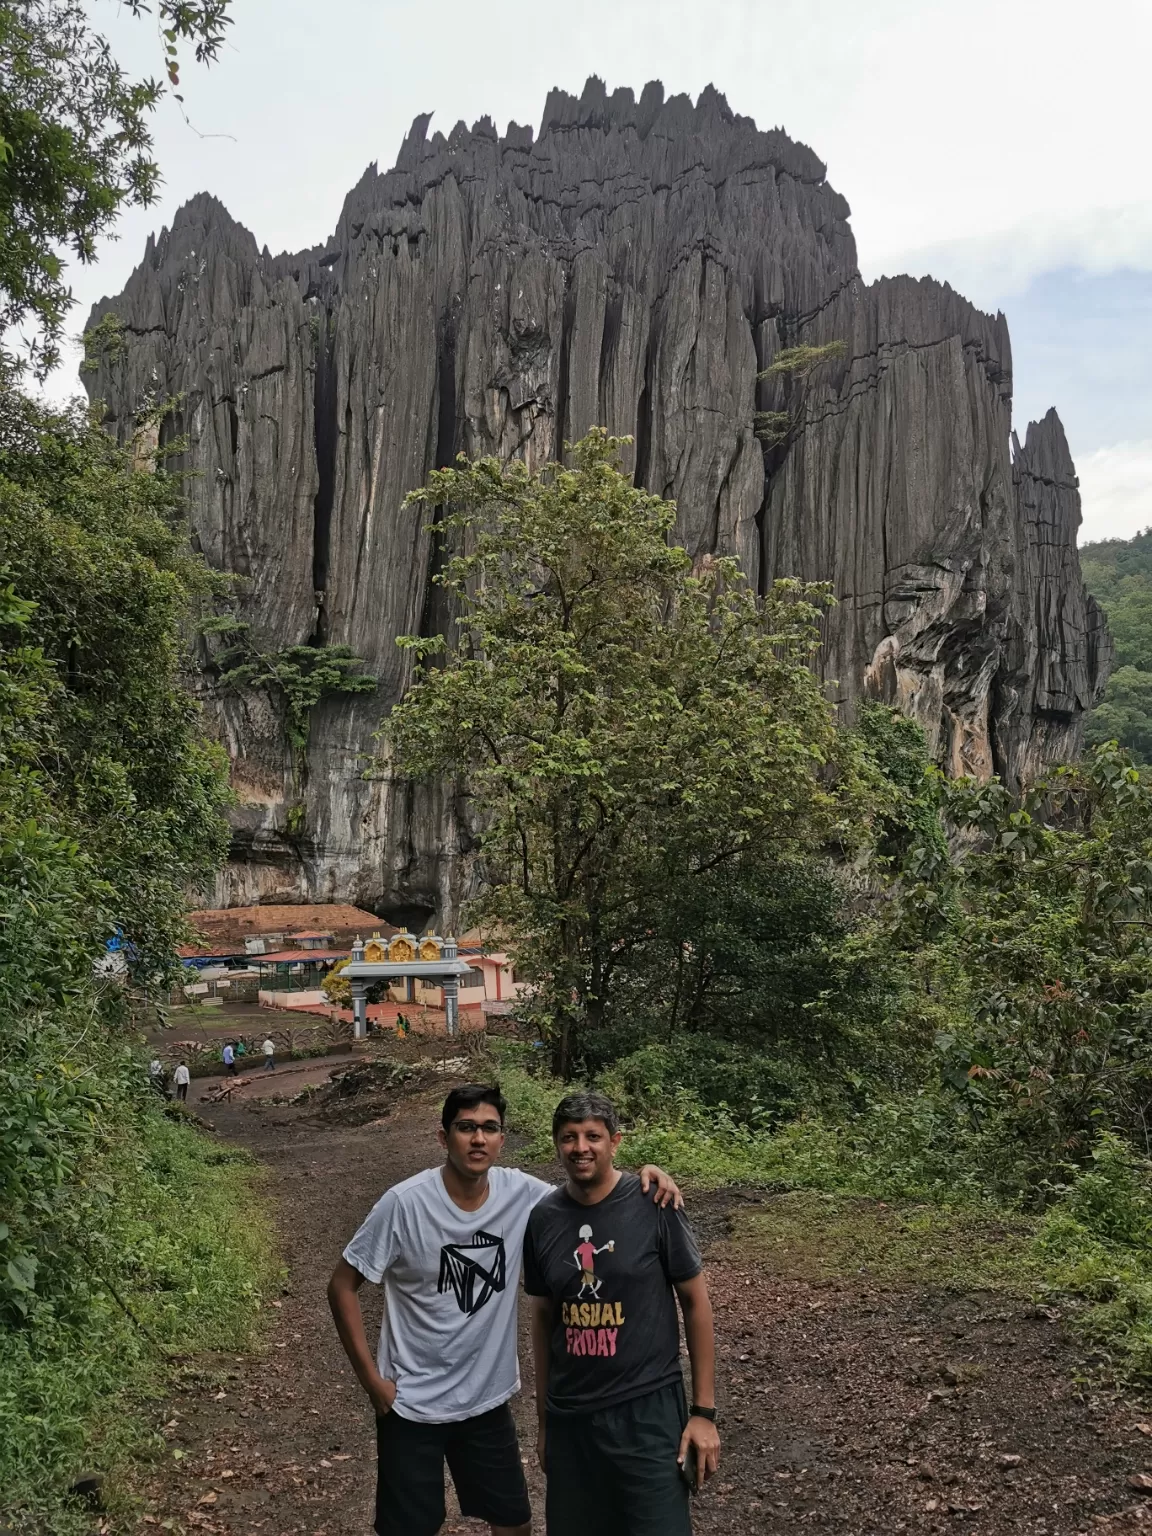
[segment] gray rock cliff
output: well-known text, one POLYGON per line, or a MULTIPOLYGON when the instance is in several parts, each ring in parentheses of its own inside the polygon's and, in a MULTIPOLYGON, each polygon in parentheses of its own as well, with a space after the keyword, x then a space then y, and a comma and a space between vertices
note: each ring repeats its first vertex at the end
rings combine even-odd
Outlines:
POLYGON ((1020 778, 1078 748, 1083 715, 1105 683, 1111 648, 1101 615, 1081 584, 1075 541, 1080 501, 1063 431, 1053 411, 1013 449, 1008 327, 933 280, 860 281, 847 207, 811 150, 734 113, 711 87, 694 104, 651 83, 638 98, 590 79, 580 100, 553 91, 538 135, 513 124, 502 138, 487 119, 428 137, 428 118, 417 118, 392 171, 369 170, 348 196, 333 239, 305 253, 272 257, 209 195, 196 196, 149 247, 122 294, 97 306, 89 324, 115 312, 125 335, 84 381, 124 441, 153 401, 179 398, 162 431, 186 438, 193 539, 213 566, 244 578, 241 609, 261 647, 346 642, 379 678, 377 694, 330 700, 315 709, 304 777, 296 783, 281 720, 263 694, 206 696, 234 764, 236 838, 218 902, 348 900, 384 913, 455 909, 467 876, 468 822, 454 794, 360 775, 380 717, 407 687, 410 663, 394 636, 440 628, 428 537, 403 495, 460 450, 548 461, 595 423, 634 438, 630 467, 641 484, 678 501, 680 539, 694 555, 733 553, 759 584, 784 574, 832 582, 839 601, 828 617, 822 668, 847 714, 863 695, 888 698, 916 716, 949 770, 1020 778), (783 348, 835 342, 844 349, 809 374, 757 379, 783 348), (756 436, 758 410, 788 424, 771 447, 756 436))

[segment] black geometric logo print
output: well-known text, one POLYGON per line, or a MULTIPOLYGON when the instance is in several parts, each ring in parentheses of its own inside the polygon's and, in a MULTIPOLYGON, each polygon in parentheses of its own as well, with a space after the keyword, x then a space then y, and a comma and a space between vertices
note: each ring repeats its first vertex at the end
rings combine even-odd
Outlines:
POLYGON ((470 1243, 444 1245, 441 1250, 441 1261, 437 1293, 451 1289, 462 1312, 471 1316, 485 1305, 492 1295, 505 1289, 506 1279, 506 1265, 503 1238, 481 1231, 475 1233, 470 1243))

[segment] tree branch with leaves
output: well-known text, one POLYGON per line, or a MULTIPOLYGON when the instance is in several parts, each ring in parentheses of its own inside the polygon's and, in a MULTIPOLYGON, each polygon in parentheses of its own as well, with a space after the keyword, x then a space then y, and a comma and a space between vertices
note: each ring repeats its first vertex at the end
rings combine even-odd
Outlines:
POLYGON ((757 844, 793 851, 853 837, 867 823, 858 765, 811 668, 828 589, 785 580, 760 600, 730 559, 706 559, 696 569, 686 551, 670 542, 676 507, 632 485, 617 465, 622 441, 597 428, 571 450, 571 464, 530 472, 520 461, 483 460, 436 472, 411 500, 429 509, 444 508, 435 530, 449 545, 440 582, 460 609, 458 638, 402 638, 419 660, 417 680, 383 727, 393 771, 416 776, 463 777, 477 813, 487 886, 473 913, 509 932, 519 974, 532 982, 535 1014, 561 1074, 570 1074, 586 1059, 589 1041, 610 1023, 621 947, 645 943, 651 895, 757 844))

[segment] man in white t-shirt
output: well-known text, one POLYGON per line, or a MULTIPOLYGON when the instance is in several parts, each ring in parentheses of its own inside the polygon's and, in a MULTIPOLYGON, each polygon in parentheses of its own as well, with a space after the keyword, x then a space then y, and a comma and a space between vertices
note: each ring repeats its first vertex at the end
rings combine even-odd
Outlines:
MULTIPOLYGON (((470 1085, 453 1090, 444 1103, 439 1137, 447 1162, 395 1185, 382 1196, 345 1249, 327 1292, 343 1347, 377 1414, 378 1466, 375 1529, 378 1536, 434 1536, 445 1519, 443 1467, 447 1460, 463 1514, 488 1521, 494 1536, 531 1536, 531 1510, 509 1400, 520 1388, 516 1333, 519 1280, 524 1236, 530 1211, 553 1187, 518 1169, 494 1166, 504 1142, 505 1101, 498 1087, 470 1085), (365 1279, 384 1285, 385 1311, 375 1360, 367 1342, 357 1293, 365 1279)), ((641 1170, 642 1187, 663 1205, 680 1199, 675 1183, 654 1166, 641 1170)))
POLYGON ((264 1064, 265 1070, 271 1070, 274 1066, 275 1045, 270 1036, 265 1038, 262 1047, 262 1051, 264 1058, 264 1064))
POLYGON ((185 1061, 181 1060, 174 1072, 174 1081, 177 1100, 186 1103, 190 1081, 190 1071, 185 1061))

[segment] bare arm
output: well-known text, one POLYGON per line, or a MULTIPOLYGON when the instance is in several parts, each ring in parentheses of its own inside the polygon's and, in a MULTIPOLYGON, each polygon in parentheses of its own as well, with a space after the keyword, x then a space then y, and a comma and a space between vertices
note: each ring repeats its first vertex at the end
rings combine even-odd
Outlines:
POLYGON ((541 1468, 545 1469, 545 1434, 547 1387, 549 1374, 553 1305, 550 1297, 529 1296, 529 1300, 536 1397, 539 1427, 537 1449, 541 1468))
MULTIPOLYGON (((713 1313, 704 1275, 700 1274, 675 1286, 684 1321, 686 1342, 692 1371, 692 1404, 705 1408, 715 1408, 715 1355, 713 1313)), ((719 1463, 720 1442, 715 1423, 695 1415, 690 1418, 681 1438, 678 1460, 682 1463, 690 1445, 695 1447, 697 1462, 697 1488, 716 1471, 719 1463)))
POLYGON ((641 1189, 646 1195, 654 1185, 653 1200, 662 1208, 672 1203, 676 1210, 682 1209, 684 1204, 682 1193, 672 1177, 656 1165, 646 1164, 640 1169, 641 1189))
POLYGON ((329 1304, 342 1346, 357 1378, 372 1402, 377 1414, 384 1415, 390 1411, 397 1392, 395 1383, 381 1376, 366 1337, 358 1293, 366 1278, 342 1257, 332 1275, 327 1290, 329 1304))

